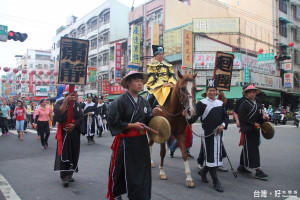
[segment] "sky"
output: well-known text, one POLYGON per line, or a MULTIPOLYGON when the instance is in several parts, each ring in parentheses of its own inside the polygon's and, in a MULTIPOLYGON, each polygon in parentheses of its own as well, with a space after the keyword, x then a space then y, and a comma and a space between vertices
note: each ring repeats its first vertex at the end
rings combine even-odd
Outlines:
MULTIPOLYGON (((7 0, 1 2, 0 15, 0 25, 8 26, 8 31, 12 30, 13 31, 28 34, 28 38, 23 42, 8 40, 5 42, 0 42, 0 68, 1 66, 0 74, 4 74, 3 69, 6 66, 12 68, 16 67, 16 62, 15 55, 24 55, 28 49, 50 50, 52 38, 54 37, 58 28, 63 25, 66 25, 66 17, 73 15, 80 18, 99 6, 107 0, 88 0, 84 1, 80 0, 26 0, 27 1, 19 0, 7 0)), ((146 2, 146 0, 117 0, 129 7, 136 7, 146 2)))

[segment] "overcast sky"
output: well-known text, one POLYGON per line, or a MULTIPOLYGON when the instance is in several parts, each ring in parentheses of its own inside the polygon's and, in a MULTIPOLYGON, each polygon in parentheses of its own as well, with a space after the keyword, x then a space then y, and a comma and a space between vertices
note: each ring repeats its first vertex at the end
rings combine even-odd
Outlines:
MULTIPOLYGON (((27 49, 35 49, 50 50, 51 46, 52 37, 54 37, 58 28, 63 25, 66 25, 66 17, 73 15, 79 18, 81 18, 107 0, 50 0, 7 0, 1 2, 0 17, 0 25, 4 25, 8 26, 8 31, 12 30, 18 32, 27 33, 28 37, 26 41, 22 42, 10 40, 6 42, 0 42, 0 65, 1 69, 0 74, 4 74, 3 69, 6 66, 12 68, 16 67, 16 62, 15 55, 21 55, 25 54, 27 49)), ((117 0, 123 3, 129 7, 131 7, 134 1, 134 8, 144 3, 147 0, 117 0)))

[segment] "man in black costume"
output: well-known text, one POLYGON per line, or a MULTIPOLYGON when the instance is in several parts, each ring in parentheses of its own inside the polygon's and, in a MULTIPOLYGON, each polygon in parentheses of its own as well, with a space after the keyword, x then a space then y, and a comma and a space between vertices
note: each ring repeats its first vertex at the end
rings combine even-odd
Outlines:
POLYGON ((80 136, 82 124, 83 114, 77 101, 78 95, 76 91, 72 94, 68 94, 69 91, 65 91, 66 98, 58 101, 55 106, 54 110, 57 123, 58 121, 56 138, 57 140, 57 147, 55 163, 54 170, 56 171, 60 171, 60 176, 63 184, 66 188, 70 182, 74 182, 74 179, 72 177, 74 172, 78 172, 78 164, 80 148, 80 136), (74 101, 73 110, 73 118, 71 124, 67 124, 68 103, 73 100, 74 101))
POLYGON ((148 124, 153 115, 157 114, 162 111, 159 107, 152 110, 150 105, 147 100, 146 100, 138 94, 142 89, 148 78, 146 74, 133 71, 123 78, 121 85, 129 90, 112 102, 108 116, 108 122, 111 133, 115 138, 111 148, 113 152, 110 165, 107 197, 111 200, 117 199, 118 200, 122 199, 121 195, 127 193, 130 200, 147 200, 151 199, 151 170, 150 155, 145 127, 144 126, 148 124))

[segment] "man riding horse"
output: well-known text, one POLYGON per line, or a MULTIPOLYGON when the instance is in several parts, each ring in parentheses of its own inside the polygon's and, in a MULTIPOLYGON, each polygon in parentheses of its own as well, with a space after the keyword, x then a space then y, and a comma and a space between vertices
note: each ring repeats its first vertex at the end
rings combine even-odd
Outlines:
POLYGON ((158 102, 158 104, 162 106, 166 100, 170 92, 172 87, 176 84, 176 79, 174 71, 172 65, 164 61, 164 48, 161 46, 156 45, 152 45, 153 55, 154 55, 155 61, 147 65, 147 73, 149 77, 148 79, 147 86, 148 91, 150 95, 148 100, 150 104, 153 108, 158 102), (156 104, 155 100, 158 100, 156 104))

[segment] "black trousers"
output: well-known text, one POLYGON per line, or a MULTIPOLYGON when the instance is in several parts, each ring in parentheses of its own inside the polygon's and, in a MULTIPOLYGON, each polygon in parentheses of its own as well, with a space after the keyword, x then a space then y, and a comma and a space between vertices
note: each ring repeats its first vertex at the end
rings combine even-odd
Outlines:
POLYGON ((8 132, 8 119, 5 117, 1 117, 0 121, 1 120, 2 121, 1 125, 3 135, 4 134, 8 132))
POLYGON ((245 134, 245 138, 243 148, 240 157, 240 165, 254 169, 259 168, 260 166, 260 160, 259 143, 259 139, 260 135, 259 131, 253 131, 255 132, 245 134))
POLYGON ((48 140, 50 133, 49 125, 48 121, 38 121, 37 126, 38 133, 40 136, 40 138, 42 146, 46 146, 44 145, 48 144, 48 140))

